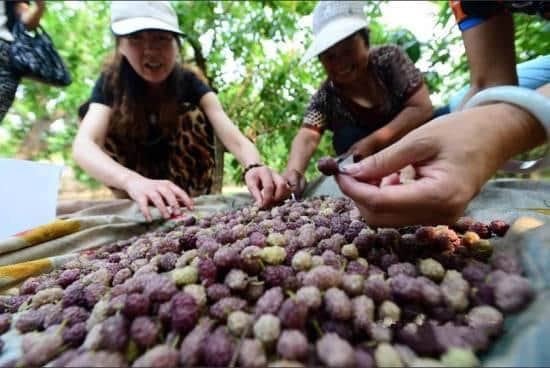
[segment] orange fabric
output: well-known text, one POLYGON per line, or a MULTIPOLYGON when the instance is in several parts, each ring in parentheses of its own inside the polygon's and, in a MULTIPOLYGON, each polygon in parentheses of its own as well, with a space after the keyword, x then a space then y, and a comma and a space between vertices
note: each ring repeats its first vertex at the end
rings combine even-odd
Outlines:
POLYGON ((0 267, 0 291, 2 292, 11 286, 24 280, 29 277, 38 275, 53 270, 54 265, 51 259, 47 258, 0 267))
POLYGON ((459 23, 463 20, 467 18, 466 14, 463 12, 461 4, 461 0, 449 0, 449 4, 454 15, 457 23, 459 23))
POLYGON ((33 245, 64 236, 76 232, 80 229, 80 222, 73 220, 55 220, 57 221, 41 226, 16 234, 17 237, 25 240, 28 244, 33 245))
MULTIPOLYGON (((456 23, 458 24, 465 20, 471 16, 465 13, 462 7, 462 3, 465 1, 473 1, 471 0, 449 0, 449 4, 452 11, 455 17, 456 23)), ((503 5, 503 0, 494 0, 496 4, 494 4, 495 8, 493 12, 487 16, 492 16, 499 13, 504 12, 508 13, 510 11, 505 7, 503 5)))

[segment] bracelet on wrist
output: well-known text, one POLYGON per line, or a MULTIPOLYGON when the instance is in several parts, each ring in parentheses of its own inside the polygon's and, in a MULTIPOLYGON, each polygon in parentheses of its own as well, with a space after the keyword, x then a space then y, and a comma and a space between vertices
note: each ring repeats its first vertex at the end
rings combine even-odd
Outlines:
MULTIPOLYGON (((486 89, 479 92, 470 99, 464 106, 465 109, 481 105, 482 104, 492 102, 506 102, 520 107, 533 115, 544 128, 547 135, 547 139, 550 139, 550 99, 539 93, 533 90, 522 87, 512 86, 500 86, 486 89)), ((547 150, 544 157, 537 160, 525 161, 509 160, 500 170, 517 173, 528 173, 550 165, 550 151, 547 150)))
POLYGON ((254 168, 256 168, 264 166, 263 164, 257 163, 253 163, 255 164, 251 164, 246 167, 243 172, 243 180, 245 180, 245 175, 246 177, 247 172, 254 168))

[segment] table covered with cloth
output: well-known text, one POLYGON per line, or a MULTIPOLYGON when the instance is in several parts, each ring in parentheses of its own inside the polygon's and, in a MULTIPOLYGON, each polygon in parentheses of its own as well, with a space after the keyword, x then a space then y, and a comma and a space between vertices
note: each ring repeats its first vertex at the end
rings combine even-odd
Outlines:
MULTIPOLYGON (((496 240, 495 246, 515 252, 521 259, 527 275, 536 290, 536 297, 527 309, 506 319, 505 332, 481 359, 483 366, 550 366, 550 351, 547 347, 550 336, 550 315, 546 310, 550 302, 550 203, 550 181, 502 179, 489 182, 469 205, 465 214, 485 223, 499 218, 513 224, 512 228, 504 238, 496 240)), ((53 222, 0 241, 0 291, 8 294, 17 291, 13 287, 28 277, 53 270, 82 253, 92 251, 102 245, 146 232, 174 226, 178 218, 164 221, 157 210, 153 210, 154 222, 146 223, 136 204, 129 200, 111 200, 85 203, 74 202, 72 206, 76 211, 61 215, 53 222)), ((236 209, 254 203, 250 195, 245 193, 228 196, 210 195, 196 198, 193 214, 198 217, 220 211, 236 209)), ((343 196, 332 178, 322 178, 307 192, 308 196, 343 196)))

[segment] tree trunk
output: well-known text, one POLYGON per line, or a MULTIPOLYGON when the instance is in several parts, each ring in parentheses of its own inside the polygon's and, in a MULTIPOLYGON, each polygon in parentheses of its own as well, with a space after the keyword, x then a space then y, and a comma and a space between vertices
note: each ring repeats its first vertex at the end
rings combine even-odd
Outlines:
POLYGON ((215 138, 215 167, 214 171, 212 189, 212 193, 217 194, 221 194, 223 186, 224 166, 224 157, 225 147, 221 141, 216 135, 215 138))
MULTIPOLYGON (((213 176, 212 193, 218 194, 222 193, 224 170, 224 157, 225 147, 221 141, 217 136, 214 136, 215 154, 215 167, 213 176)), ((190 38, 187 39, 193 50, 194 54, 194 60, 206 79, 208 84, 212 85, 209 77, 208 77, 206 60, 202 52, 200 41, 190 38)))
POLYGON ((16 153, 15 154, 15 158, 20 159, 30 160, 41 152, 45 148, 46 144, 44 140, 42 139, 45 133, 49 128, 53 121, 49 119, 41 119, 36 121, 26 135, 16 153))

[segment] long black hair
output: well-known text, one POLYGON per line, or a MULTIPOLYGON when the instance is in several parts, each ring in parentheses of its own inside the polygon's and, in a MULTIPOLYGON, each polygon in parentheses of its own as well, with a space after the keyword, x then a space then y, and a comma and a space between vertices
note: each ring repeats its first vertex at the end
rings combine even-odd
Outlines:
POLYGON ((354 35, 359 34, 363 39, 367 48, 371 47, 370 46, 370 31, 368 27, 365 27, 354 33, 354 35))

